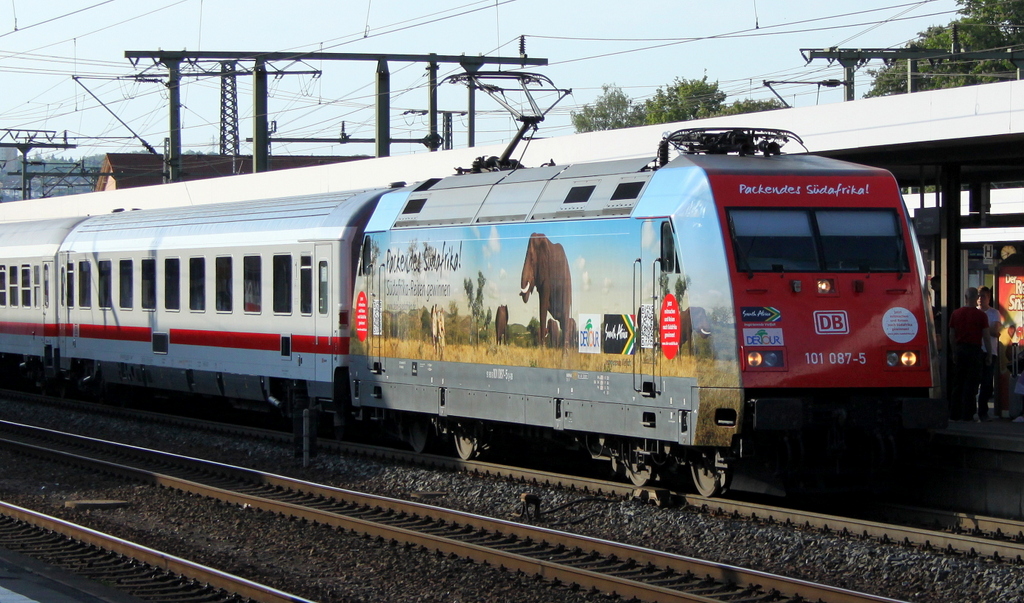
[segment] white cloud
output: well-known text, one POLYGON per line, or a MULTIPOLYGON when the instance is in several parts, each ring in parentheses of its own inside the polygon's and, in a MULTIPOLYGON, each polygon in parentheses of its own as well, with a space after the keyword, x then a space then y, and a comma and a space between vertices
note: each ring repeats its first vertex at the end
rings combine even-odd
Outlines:
POLYGON ((652 250, 656 249, 657 240, 654 221, 648 220, 643 222, 642 233, 642 246, 647 249, 652 250))

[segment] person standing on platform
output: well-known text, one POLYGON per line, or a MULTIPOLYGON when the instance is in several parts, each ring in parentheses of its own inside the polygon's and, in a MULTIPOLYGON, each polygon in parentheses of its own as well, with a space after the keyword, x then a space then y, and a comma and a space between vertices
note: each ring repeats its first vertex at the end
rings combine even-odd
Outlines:
POLYGON ((988 414, 988 401, 993 398, 995 369, 998 365, 998 343, 1002 320, 999 310, 992 306, 992 289, 986 286, 979 288, 979 309, 985 313, 989 324, 989 328, 983 340, 984 361, 982 367, 980 390, 978 402, 980 420, 991 420, 997 417, 997 405, 993 404, 992 414, 988 414))
POLYGON ((984 357, 982 348, 983 338, 988 332, 989 324, 987 315, 977 308, 979 294, 976 288, 970 286, 965 293, 965 305, 953 311, 949 319, 950 340, 954 343, 953 356, 954 365, 950 395, 950 419, 954 421, 979 421, 977 394, 981 379, 984 357))

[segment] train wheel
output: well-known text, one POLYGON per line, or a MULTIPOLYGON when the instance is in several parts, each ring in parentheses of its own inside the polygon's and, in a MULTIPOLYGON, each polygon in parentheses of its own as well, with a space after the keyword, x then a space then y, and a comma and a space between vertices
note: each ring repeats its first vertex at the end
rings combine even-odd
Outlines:
POLYGON ((405 432, 405 440, 415 453, 420 454, 425 450, 429 442, 430 437, 430 423, 427 419, 418 418, 409 420, 405 432))
POLYGON ((459 458, 466 461, 471 460, 478 456, 480 451, 478 439, 474 436, 465 434, 456 434, 453 438, 456 452, 459 458))
POLYGON ((652 481, 653 476, 653 472, 650 466, 633 462, 628 462, 623 464, 626 475, 632 484, 637 487, 641 487, 645 486, 652 481))
POLYGON ((692 476, 694 484, 699 494, 706 497, 713 497, 727 493, 731 475, 727 469, 716 467, 714 460, 706 455, 700 457, 690 462, 692 476))

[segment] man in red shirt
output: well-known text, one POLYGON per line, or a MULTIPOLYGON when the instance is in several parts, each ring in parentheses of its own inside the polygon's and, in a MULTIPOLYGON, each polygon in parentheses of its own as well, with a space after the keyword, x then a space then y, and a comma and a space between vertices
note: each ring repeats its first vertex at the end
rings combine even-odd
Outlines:
POLYGON ((979 295, 977 288, 971 287, 965 291, 965 305, 953 311, 949 318, 950 338, 955 345, 954 354, 954 367, 950 390, 950 419, 956 421, 979 421, 977 394, 982 374, 984 360, 982 346, 983 337, 989 328, 989 322, 985 313, 976 307, 979 295))

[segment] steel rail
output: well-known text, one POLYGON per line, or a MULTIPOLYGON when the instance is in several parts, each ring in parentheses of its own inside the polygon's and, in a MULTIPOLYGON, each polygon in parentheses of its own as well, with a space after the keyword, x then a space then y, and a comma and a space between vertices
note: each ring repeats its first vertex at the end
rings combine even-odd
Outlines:
MULTIPOLYGON (((73 446, 102 446, 118 450, 118 456, 137 455, 146 463, 178 464, 190 474, 203 470, 218 481, 229 478, 274 489, 303 493, 315 500, 328 499, 363 509, 381 508, 401 517, 428 518, 445 526, 458 527, 462 535, 482 532, 514 537, 525 543, 542 543, 557 550, 587 551, 605 558, 631 560, 630 567, 651 568, 684 576, 703 576, 716 581, 733 596, 747 588, 782 593, 797 600, 819 600, 839 603, 888 602, 892 599, 658 551, 406 501, 330 487, 248 469, 140 448, 16 424, 3 423, 4 430, 13 429, 24 434, 39 430, 48 438, 71 440, 73 446)), ((50 449, 4 437, 3 444, 25 452, 90 466, 98 470, 231 503, 341 528, 378 538, 457 555, 479 562, 525 572, 552 580, 647 601, 681 601, 706 603, 723 600, 622 577, 454 538, 290 502, 280 501, 136 467, 117 462, 87 457, 82 454, 50 449)))
POLYGON ((0 501, 0 514, 94 547, 136 560, 156 568, 206 584, 214 588, 239 595, 245 598, 262 603, 314 603, 306 599, 239 577, 88 528, 11 504, 0 501))
MULTIPOLYGON (((877 504, 868 511, 870 515, 909 525, 899 525, 767 505, 687 494, 647 487, 639 488, 622 483, 478 461, 469 461, 437 455, 421 454, 384 447, 322 439, 320 444, 323 448, 371 458, 393 460, 430 467, 444 468, 599 494, 637 498, 662 504, 671 499, 678 503, 715 513, 771 522, 788 523, 829 532, 931 548, 1024 563, 1024 522, 901 505, 877 504), (948 532, 919 527, 930 524, 942 525, 948 532)), ((239 434, 286 443, 292 443, 292 435, 270 430, 181 417, 148 411, 131 410, 130 415, 166 423, 201 427, 215 432, 239 434)), ((73 405, 85 404, 92 409, 97 405, 61 400, 24 392, 3 391, 8 395, 30 400, 73 405)), ((123 408, 115 414, 124 414, 123 408)))

